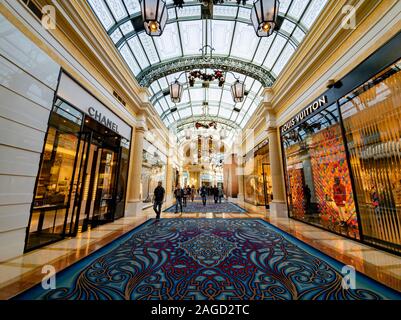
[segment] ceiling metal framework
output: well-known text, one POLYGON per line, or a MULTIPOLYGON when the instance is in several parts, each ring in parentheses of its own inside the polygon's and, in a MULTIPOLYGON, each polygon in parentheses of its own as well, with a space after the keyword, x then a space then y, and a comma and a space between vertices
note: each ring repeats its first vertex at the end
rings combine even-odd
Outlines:
POLYGON ((250 15, 252 4, 244 5, 237 5, 236 0, 226 0, 223 4, 215 5, 207 14, 198 0, 186 0, 183 9, 176 8, 173 4, 173 0, 166 0, 169 19, 161 37, 149 37, 144 31, 139 0, 87 0, 141 86, 149 87, 151 101, 167 127, 175 127, 177 123, 192 121, 200 115, 200 100, 208 102, 213 112, 203 115, 214 120, 234 122, 238 127, 243 128, 257 107, 263 87, 267 87, 272 85, 300 44, 326 4, 328 0, 280 0, 279 14, 280 18, 280 29, 268 38, 258 38, 251 24, 250 15), (168 97, 168 85, 178 73, 192 68, 201 69, 219 69, 234 72, 248 85, 246 89, 249 93, 244 102, 235 105, 227 91, 230 81, 221 89, 214 86, 200 90, 198 86, 186 88, 183 94, 187 97, 182 104, 174 105, 168 97), (204 61, 199 49, 205 45, 213 48, 213 56, 210 61, 204 61), (234 107, 241 112, 233 111, 234 107), (177 108, 177 112, 170 112, 177 108))
POLYGON ((138 82, 141 86, 148 87, 156 80, 174 73, 192 70, 195 65, 199 69, 209 68, 207 69, 219 69, 223 71, 230 71, 237 72, 244 75, 249 76, 257 80, 265 87, 269 87, 273 85, 275 79, 269 71, 261 67, 239 59, 233 58, 220 57, 216 56, 207 61, 206 61, 200 56, 194 56, 190 57, 178 58, 147 67, 136 76, 138 82))

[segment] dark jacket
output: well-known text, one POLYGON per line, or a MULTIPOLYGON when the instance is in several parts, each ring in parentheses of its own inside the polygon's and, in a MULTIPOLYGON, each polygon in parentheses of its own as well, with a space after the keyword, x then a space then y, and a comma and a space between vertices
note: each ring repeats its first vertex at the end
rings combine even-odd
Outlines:
POLYGON ((201 187, 200 191, 200 195, 202 196, 206 196, 207 192, 206 187, 202 186, 204 187, 201 187))
POLYGON ((165 190, 162 186, 157 186, 154 191, 154 198, 155 202, 162 202, 164 198, 165 190))
POLYGON ((183 198, 184 194, 184 193, 183 189, 179 188, 181 189, 175 189, 174 192, 174 196, 177 198, 183 198))

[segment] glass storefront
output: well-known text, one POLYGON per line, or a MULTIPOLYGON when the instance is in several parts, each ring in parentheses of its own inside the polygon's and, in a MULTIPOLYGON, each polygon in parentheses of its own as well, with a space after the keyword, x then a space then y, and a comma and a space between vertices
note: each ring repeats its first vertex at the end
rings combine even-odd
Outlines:
POLYGON ((162 181, 163 187, 165 187, 166 175, 166 170, 167 156, 152 144, 146 140, 144 141, 143 158, 141 176, 141 195, 143 203, 148 203, 152 202, 153 194, 155 188, 156 188, 159 181, 162 181))
POLYGON ((268 144, 264 142, 263 146, 256 147, 258 148, 246 156, 244 168, 244 197, 245 201, 258 206, 268 206, 272 199, 272 188, 270 167, 269 150, 268 144))
POLYGON ((286 163, 287 193, 290 216, 334 231, 355 238, 359 238, 358 229, 358 224, 353 195, 351 180, 344 147, 339 119, 339 114, 335 103, 282 136, 286 163))
POLYGON ((401 252, 401 60, 393 65, 340 100, 340 107, 343 120, 347 146, 349 151, 351 167, 353 173, 364 241, 401 252))
POLYGON ((401 59, 344 96, 344 92, 329 103, 325 95, 326 102, 324 106, 313 103, 281 128, 288 206, 290 217, 397 253, 401 253, 401 59))
POLYGON ((61 99, 57 99, 50 116, 49 125, 34 196, 26 246, 26 251, 61 239, 67 236, 73 236, 82 231, 124 216, 125 198, 128 170, 129 142, 122 137, 93 119, 85 115, 61 99))

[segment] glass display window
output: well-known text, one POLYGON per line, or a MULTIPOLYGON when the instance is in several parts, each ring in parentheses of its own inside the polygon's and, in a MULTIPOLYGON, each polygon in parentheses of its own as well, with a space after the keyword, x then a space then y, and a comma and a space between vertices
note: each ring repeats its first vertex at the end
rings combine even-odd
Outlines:
POLYGON ((290 216, 308 223, 316 225, 353 238, 359 238, 358 220, 354 200, 352 186, 341 129, 338 109, 336 103, 326 108, 283 135, 282 139, 285 162, 287 198, 290 216))
POLYGON ((272 199, 272 188, 270 167, 269 150, 267 143, 254 152, 251 152, 246 159, 244 169, 244 195, 245 201, 259 206, 263 205, 267 207, 272 199))
POLYGON ((66 219, 68 203, 74 169, 75 160, 79 139, 79 133, 83 117, 82 113, 66 103, 58 99, 55 104, 49 120, 49 127, 41 162, 39 175, 37 181, 29 229, 29 234, 27 243, 27 247, 34 247, 60 239, 64 231, 64 224, 66 219))
POLYGON ((347 145, 349 151, 351 168, 355 183, 356 197, 358 204, 364 241, 389 249, 401 252, 401 60, 388 68, 340 100, 340 105, 347 145))

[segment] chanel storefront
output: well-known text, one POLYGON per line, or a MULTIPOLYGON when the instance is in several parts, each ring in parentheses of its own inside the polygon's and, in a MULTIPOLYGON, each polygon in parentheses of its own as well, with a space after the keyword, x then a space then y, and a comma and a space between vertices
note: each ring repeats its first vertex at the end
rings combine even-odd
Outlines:
POLYGON ((332 88, 309 104, 280 128, 287 196, 287 201, 290 217, 381 248, 400 254, 401 250, 401 56, 401 34, 399 34, 342 79, 332 88))
POLYGON ((131 127, 83 88, 65 73, 61 73, 52 111, 50 117, 35 188, 25 250, 30 250, 61 239, 67 236, 75 236, 77 233, 117 219, 124 215, 128 169, 131 131, 131 127))

